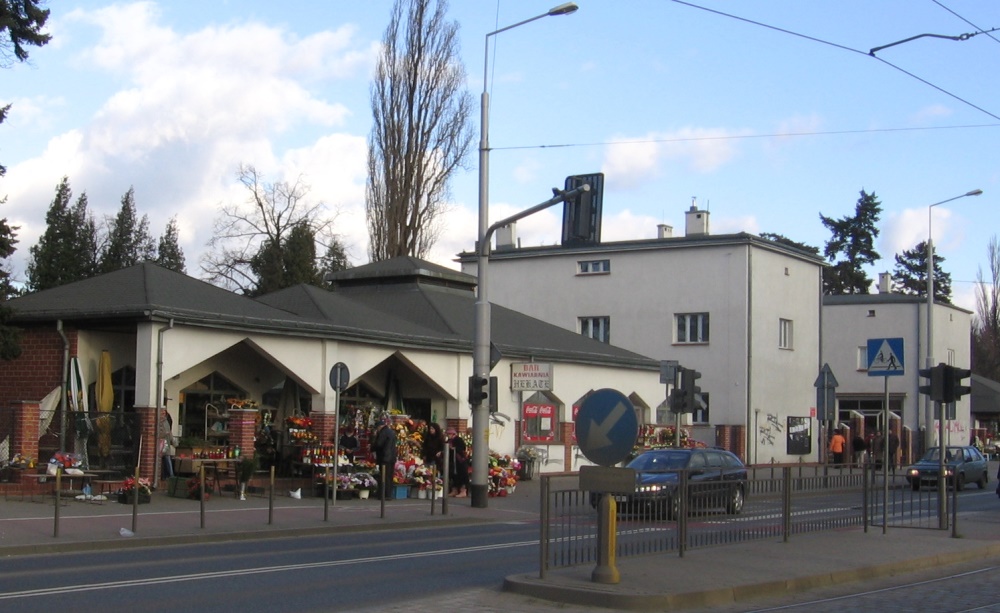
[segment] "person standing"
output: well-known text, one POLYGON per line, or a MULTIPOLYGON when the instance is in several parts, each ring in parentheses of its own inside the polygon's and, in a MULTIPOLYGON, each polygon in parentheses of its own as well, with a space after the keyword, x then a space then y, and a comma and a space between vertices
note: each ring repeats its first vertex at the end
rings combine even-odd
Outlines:
POLYGON ((838 429, 831 438, 829 445, 829 450, 833 455, 833 463, 841 466, 844 462, 844 455, 846 444, 846 440, 841 431, 838 429))
POLYGON ((172 418, 167 409, 163 408, 161 412, 158 428, 160 441, 159 440, 161 463, 161 478, 167 478, 174 477, 173 462, 173 455, 175 442, 172 430, 173 426, 172 418))
POLYGON ((459 436, 455 428, 449 427, 447 431, 449 446, 449 451, 451 455, 450 496, 460 498, 467 497, 467 490, 469 483, 469 459, 468 448, 463 438, 459 436))
POLYGON ((895 472, 897 463, 897 455, 900 444, 899 438, 894 431, 890 430, 887 441, 888 449, 888 463, 889 469, 893 472, 895 472))
POLYGON ((436 470, 435 477, 441 476, 443 471, 444 455, 446 443, 445 436, 440 427, 437 423, 432 422, 428 424, 421 448, 421 455, 425 465, 429 467, 434 466, 436 470))
POLYGON ((854 458, 854 462, 857 467, 863 466, 867 449, 867 443, 863 437, 859 435, 855 435, 852 440, 852 451, 854 458))
POLYGON ((359 444, 358 438, 355 434, 355 428, 351 425, 347 425, 343 430, 339 439, 338 446, 339 452, 349 457, 353 460, 354 455, 357 451, 359 444))
POLYGON ((375 435, 373 445, 376 460, 376 464, 379 468, 379 496, 382 500, 386 499, 389 484, 393 478, 397 455, 397 438, 389 417, 384 417, 380 422, 375 435))

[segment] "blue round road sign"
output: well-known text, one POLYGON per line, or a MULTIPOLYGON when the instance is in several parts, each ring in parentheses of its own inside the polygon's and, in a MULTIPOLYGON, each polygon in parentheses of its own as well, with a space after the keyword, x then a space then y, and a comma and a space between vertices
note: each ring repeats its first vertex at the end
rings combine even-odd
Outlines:
POLYGON ((609 467, 624 461, 633 450, 638 434, 638 421, 632 402, 619 391, 611 389, 600 389, 588 396, 581 405, 576 418, 576 427, 577 441, 581 451, 589 460, 599 465, 609 467))

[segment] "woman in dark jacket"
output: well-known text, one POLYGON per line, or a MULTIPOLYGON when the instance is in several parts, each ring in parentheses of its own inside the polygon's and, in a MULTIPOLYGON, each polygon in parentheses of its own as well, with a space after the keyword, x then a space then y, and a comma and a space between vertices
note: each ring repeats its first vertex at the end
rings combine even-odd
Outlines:
POLYGON ((467 496, 467 490, 469 483, 469 456, 466 443, 454 428, 449 428, 447 433, 452 461, 450 462, 451 472, 450 496, 462 498, 467 496))
POLYGON ((429 467, 432 466, 436 467, 436 475, 440 476, 443 472, 444 454, 446 443, 445 437, 440 427, 437 423, 431 422, 427 427, 422 444, 421 455, 425 465, 429 467))

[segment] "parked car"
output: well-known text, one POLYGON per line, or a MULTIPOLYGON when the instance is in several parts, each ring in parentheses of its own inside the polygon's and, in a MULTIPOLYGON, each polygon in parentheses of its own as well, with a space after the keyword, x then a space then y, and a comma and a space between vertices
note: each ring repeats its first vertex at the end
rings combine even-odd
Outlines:
POLYGON ((638 513, 649 512, 655 517, 673 519, 677 517, 680 506, 680 490, 681 472, 686 472, 688 481, 688 508, 720 508, 731 514, 738 514, 742 512, 747 492, 747 469, 738 457, 726 450, 705 448, 687 449, 671 449, 647 450, 628 463, 627 467, 635 470, 637 480, 635 494, 615 495, 621 513, 638 513))
MULTIPOLYGON (((982 489, 986 488, 989 478, 988 474, 989 470, 985 456, 974 446, 947 446, 946 451, 944 471, 947 484, 959 490, 964 489, 967 483, 974 482, 982 489)), ((906 468, 905 476, 914 491, 918 491, 922 485, 937 486, 940 468, 940 448, 936 447, 930 449, 914 464, 906 468)))

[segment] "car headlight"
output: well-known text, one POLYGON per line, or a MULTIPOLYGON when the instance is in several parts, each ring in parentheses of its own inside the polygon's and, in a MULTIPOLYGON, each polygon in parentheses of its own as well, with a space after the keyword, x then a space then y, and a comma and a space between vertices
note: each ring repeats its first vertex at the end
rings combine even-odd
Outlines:
POLYGON ((643 491, 648 492, 658 492, 664 489, 665 488, 661 485, 648 485, 643 487, 643 491))
POLYGON ((947 469, 946 467, 944 473, 946 477, 949 477, 954 475, 954 471, 952 468, 948 467, 947 469))
POLYGON ((919 470, 912 468, 908 470, 908 476, 912 478, 916 478, 920 476, 920 474, 919 470))

